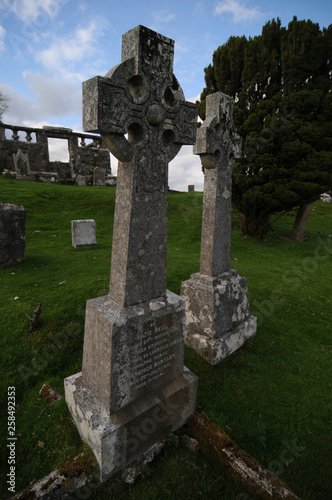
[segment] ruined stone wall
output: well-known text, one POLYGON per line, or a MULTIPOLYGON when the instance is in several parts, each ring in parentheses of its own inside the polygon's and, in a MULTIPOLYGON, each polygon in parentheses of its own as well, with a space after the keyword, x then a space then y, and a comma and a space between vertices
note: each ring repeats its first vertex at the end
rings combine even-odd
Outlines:
POLYGON ((46 126, 41 129, 26 127, 13 126, 6 124, 0 124, 0 174, 25 179, 46 182, 72 183, 76 182, 81 185, 93 185, 93 172, 97 167, 104 170, 106 182, 111 179, 110 184, 115 184, 115 179, 111 172, 110 157, 108 149, 103 148, 101 137, 95 135, 73 132, 68 128, 46 126), (66 140, 68 144, 69 162, 50 161, 48 142, 48 138, 54 138, 66 140), (91 141, 87 145, 87 140, 91 141))
POLYGON ((33 165, 33 170, 38 172, 46 170, 49 159, 47 139, 43 134, 36 133, 36 142, 31 142, 31 133, 29 134, 22 130, 18 133, 16 129, 11 129, 13 133, 11 139, 7 141, 4 128, 0 128, 0 172, 6 170, 15 172, 15 167, 13 158, 13 154, 17 154, 19 148, 23 154, 28 154, 30 164, 33 165))

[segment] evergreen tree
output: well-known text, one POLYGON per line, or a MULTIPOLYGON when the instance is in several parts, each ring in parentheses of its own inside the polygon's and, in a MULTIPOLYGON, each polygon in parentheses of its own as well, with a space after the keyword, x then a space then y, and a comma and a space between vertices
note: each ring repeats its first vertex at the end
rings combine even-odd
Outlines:
POLYGON ((263 27, 261 35, 254 38, 232 37, 214 52, 212 65, 205 69, 206 86, 201 95, 200 113, 204 119, 206 95, 220 90, 234 98, 234 121, 243 140, 244 146, 243 156, 233 168, 233 202, 242 214, 242 231, 246 236, 264 237, 270 226, 270 220, 273 213, 299 208, 301 213, 307 213, 304 208, 317 199, 321 193, 332 188, 332 84, 332 25, 320 31, 319 25, 309 21, 298 21, 295 16, 287 29, 282 27, 279 19, 270 21, 263 27))

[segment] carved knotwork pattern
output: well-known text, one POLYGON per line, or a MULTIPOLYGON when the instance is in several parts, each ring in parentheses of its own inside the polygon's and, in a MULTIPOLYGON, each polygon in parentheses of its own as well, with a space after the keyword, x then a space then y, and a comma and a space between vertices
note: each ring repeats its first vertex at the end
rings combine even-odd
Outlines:
MULTIPOLYGON (((106 77, 97 77, 87 82, 91 93, 98 96, 98 123, 92 127, 98 128, 110 150, 120 161, 125 162, 135 159, 137 166, 137 191, 146 190, 150 192, 156 190, 164 191, 167 186, 167 165, 176 155, 183 144, 193 144, 195 139, 197 110, 195 104, 186 102, 181 88, 171 69, 173 61, 173 41, 159 36, 147 30, 140 42, 139 55, 126 60, 107 73, 106 77)), ((122 49, 125 54, 130 50, 130 45, 122 49)))

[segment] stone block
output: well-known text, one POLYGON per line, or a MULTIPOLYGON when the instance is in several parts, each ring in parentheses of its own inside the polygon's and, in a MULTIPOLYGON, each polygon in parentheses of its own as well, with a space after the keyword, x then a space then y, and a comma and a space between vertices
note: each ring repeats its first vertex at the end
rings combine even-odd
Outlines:
POLYGON ((26 235, 25 223, 26 217, 24 206, 5 203, 0 203, 0 269, 6 268, 14 264, 24 261, 25 257, 26 235))
POLYGON ((193 349, 204 359, 210 364, 214 366, 240 348, 247 340, 255 335, 257 330, 257 318, 251 315, 249 318, 238 325, 218 338, 210 338, 204 335, 191 331, 185 330, 185 344, 193 349))
POLYGON ((174 431, 184 425, 189 417, 194 412, 197 389, 197 377, 184 367, 183 373, 173 380, 157 390, 147 393, 145 397, 126 406, 111 415, 107 413, 104 407, 83 379, 81 372, 66 379, 65 384, 66 401, 82 439, 87 442, 95 455, 100 467, 100 480, 104 482, 117 472, 132 463, 163 439, 170 431, 174 431))
POLYGON ((96 232, 95 221, 92 219, 87 219, 85 220, 72 220, 71 222, 72 242, 72 246, 76 248, 84 248, 93 246, 97 245, 96 236, 96 232))
POLYGON ((162 299, 156 299, 125 308, 120 307, 110 296, 101 297, 87 301, 85 324, 84 346, 82 371, 84 379, 110 414, 164 385, 182 374, 183 370, 184 345, 183 336, 184 310, 184 300, 171 292, 167 291, 166 297, 162 299))
POLYGON ((181 296, 186 300, 186 310, 185 343, 192 348, 211 364, 215 365, 241 347, 247 339, 256 334, 257 326, 257 318, 250 315, 246 278, 239 276, 237 271, 232 271, 213 277, 202 275, 198 273, 192 275, 190 279, 182 283, 181 296))
POLYGON ((231 271, 214 277, 206 276, 199 273, 192 274, 190 279, 182 283, 181 295, 186 301, 186 328, 191 331, 199 332, 208 337, 213 338, 217 338, 230 330, 250 316, 250 311, 248 297, 247 283, 246 278, 239 276, 236 270, 231 271))
POLYGON ((101 469, 101 481, 104 481, 119 470, 133 462, 164 438, 166 433, 182 426, 195 409, 198 378, 183 365, 184 347, 183 329, 184 321, 184 300, 168 290, 166 296, 125 308, 116 303, 109 295, 87 301, 82 372, 66 379, 65 383, 67 404, 83 440, 87 442, 95 454, 101 469))

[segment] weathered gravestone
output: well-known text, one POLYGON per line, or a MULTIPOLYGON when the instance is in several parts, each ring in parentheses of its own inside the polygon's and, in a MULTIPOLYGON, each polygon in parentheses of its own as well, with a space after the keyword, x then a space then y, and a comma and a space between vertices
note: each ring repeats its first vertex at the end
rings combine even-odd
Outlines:
POLYGON ((84 186, 88 185, 87 177, 84 175, 80 175, 80 174, 76 176, 76 182, 78 186, 84 186))
POLYGON ((102 482, 149 450, 170 430, 175 430, 184 424, 195 408, 197 377, 183 366, 184 346, 183 334, 184 316, 184 300, 166 289, 166 264, 168 163, 178 152, 183 144, 193 144, 195 140, 197 110, 195 105, 185 101, 181 88, 173 73, 174 41, 139 25, 124 35, 122 42, 122 63, 114 68, 104 77, 97 76, 83 84, 84 130, 100 131, 110 150, 119 160, 112 252, 111 273, 109 295, 87 301, 82 372, 65 380, 66 400, 82 438, 90 445, 99 461, 102 482))
POLYGON ((76 248, 84 248, 93 246, 97 245, 96 236, 96 232, 95 221, 92 219, 86 219, 84 220, 72 220, 71 222, 72 242, 72 246, 76 248))
POLYGON ((21 150, 22 149, 18 149, 17 153, 13 155, 13 159, 15 168, 16 176, 19 177, 29 177, 31 174, 29 159, 29 158, 28 154, 24 154, 21 150))
POLYGON ((257 323, 256 318, 250 315, 246 278, 239 276, 237 271, 231 269, 231 185, 233 157, 236 150, 236 136, 233 128, 232 101, 230 97, 219 92, 206 97, 206 119, 198 130, 194 153, 200 155, 204 170, 204 188, 200 272, 191 275, 190 279, 182 284, 181 295, 186 301, 186 317, 185 342, 199 353, 205 360, 214 365, 235 351, 250 337, 256 333, 257 323))
POLYGON ((105 186, 106 182, 106 169, 101 167, 96 167, 94 168, 93 177, 93 185, 96 186, 105 186))
POLYGON ((25 257, 26 235, 25 223, 26 213, 23 206, 6 203, 0 203, 0 269, 6 268, 14 264, 24 261, 25 257))

